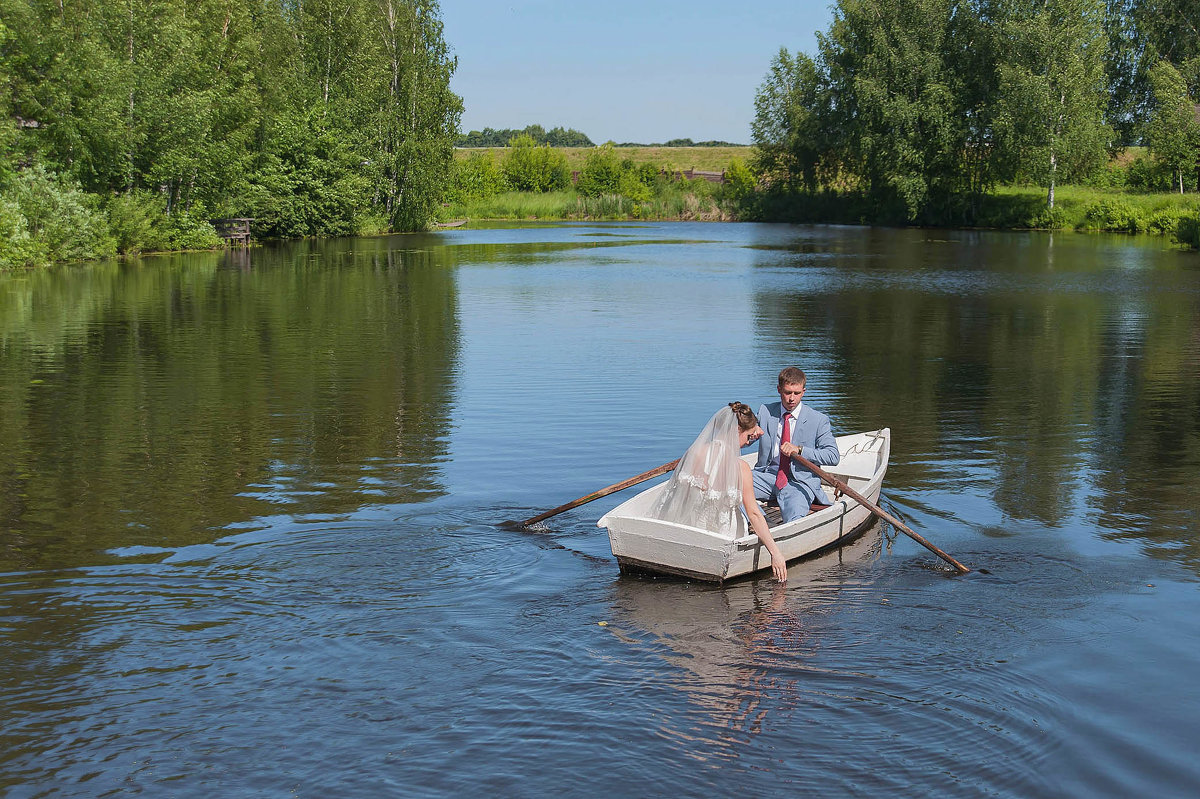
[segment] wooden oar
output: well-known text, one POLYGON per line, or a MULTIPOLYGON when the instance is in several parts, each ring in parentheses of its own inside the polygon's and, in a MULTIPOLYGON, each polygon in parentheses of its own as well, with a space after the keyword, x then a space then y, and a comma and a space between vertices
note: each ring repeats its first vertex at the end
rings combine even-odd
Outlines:
POLYGON ((817 466, 798 454, 792 457, 826 482, 857 501, 880 518, 889 522, 911 538, 937 555, 952 566, 961 574, 969 573, 970 569, 912 530, 905 524, 889 513, 870 501, 845 483, 817 466))
POLYGON ((528 526, 563 512, 624 489, 674 469, 678 463, 678 459, 621 482, 608 486, 597 491, 530 518, 520 523, 520 526, 528 526))

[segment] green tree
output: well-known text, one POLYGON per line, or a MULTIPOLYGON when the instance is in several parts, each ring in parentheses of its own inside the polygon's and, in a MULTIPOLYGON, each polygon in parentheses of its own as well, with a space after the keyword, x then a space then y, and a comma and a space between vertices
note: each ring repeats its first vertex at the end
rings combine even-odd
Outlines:
POLYGON ((449 199, 454 201, 463 202, 490 196, 506 190, 508 186, 507 180, 490 152, 474 152, 466 160, 455 160, 453 164, 453 175, 449 199))
POLYGON ((828 90, 833 99, 830 122, 844 162, 863 179, 868 196, 885 213, 895 206, 910 221, 919 218, 932 206, 942 205, 959 187, 960 169, 959 159, 965 145, 954 86, 945 61, 953 7, 950 0, 841 0, 835 9, 834 20, 827 34, 818 34, 822 60, 827 70, 828 90))
POLYGON ((85 260, 112 255, 116 253, 116 242, 111 236, 105 216, 98 207, 97 197, 84 193, 75 181, 60 179, 39 165, 22 171, 13 182, 7 195, 23 217, 25 230, 36 245, 39 255, 50 261, 85 260))
POLYGON ((782 47, 771 63, 769 71, 755 95, 755 115, 751 128, 756 168, 779 186, 816 190, 818 182, 818 166, 827 162, 830 145, 824 126, 828 119, 827 94, 818 65, 802 52, 793 56, 782 47))
POLYGON ((621 189, 622 166, 612 142, 607 143, 589 152, 579 176, 576 188, 580 195, 595 197, 607 194, 619 194, 621 189))
POLYGON ((9 63, 8 44, 11 35, 1 19, 0 21, 0 191, 7 184, 12 172, 13 160, 17 131, 11 101, 11 68, 9 63))
POLYGON ((570 175, 565 155, 547 145, 538 145, 530 134, 523 133, 514 137, 509 144, 510 150, 503 160, 502 169, 509 185, 517 191, 546 192, 565 189, 570 184, 570 175))
POLYGON ((1053 209, 1058 181, 1087 175, 1103 164, 1113 134, 1103 120, 1107 101, 1104 58, 1107 41, 1102 25, 1104 10, 1101 0, 1013 0, 1003 24, 998 127, 1014 173, 1018 164, 1026 164, 1029 175, 1047 188, 1047 205, 1053 209))
POLYGON ((453 144, 462 110, 462 100, 448 88, 456 63, 445 42, 437 4, 431 0, 379 0, 376 4, 375 35, 383 43, 380 78, 375 81, 364 128, 377 144, 372 159, 381 178, 380 187, 386 215, 395 229, 410 230, 426 228, 447 187, 453 156, 453 144))
POLYGON ((1179 71, 1170 62, 1163 60, 1149 69, 1153 103, 1151 116, 1147 126, 1147 144, 1156 159, 1171 168, 1180 192, 1184 192, 1184 171, 1194 170, 1200 160, 1200 123, 1197 119, 1197 108, 1188 93, 1187 83, 1179 71))

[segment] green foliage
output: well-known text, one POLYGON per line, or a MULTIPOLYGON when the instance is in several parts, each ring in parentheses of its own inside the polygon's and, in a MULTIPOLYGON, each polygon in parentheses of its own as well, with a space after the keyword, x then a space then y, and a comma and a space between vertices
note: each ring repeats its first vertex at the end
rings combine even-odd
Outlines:
POLYGON ((466 160, 456 160, 453 165, 453 171, 450 190, 447 199, 452 202, 462 203, 491 196, 509 190, 509 184, 490 151, 472 153, 466 160))
POLYGON ((109 231, 106 217, 98 207, 97 198, 82 191, 77 183, 61 180, 40 166, 34 166, 21 172, 13 178, 5 195, 19 211, 26 231, 47 261, 68 261, 94 259, 116 254, 116 243, 109 231))
POLYGON ((459 136, 455 146, 477 148, 506 147, 513 138, 521 135, 529 135, 536 144, 554 147, 591 147, 596 145, 583 133, 574 129, 567 129, 556 127, 547 132, 541 125, 533 124, 522 130, 485 128, 481 131, 471 131, 467 134, 459 136))
POLYGON ((510 191, 479 198, 459 204, 452 204, 449 210, 450 215, 457 217, 468 217, 474 219, 564 219, 568 218, 576 196, 572 191, 561 191, 541 193, 517 192, 510 191))
POLYGON ((1128 204, 1116 199, 1105 199, 1085 207, 1083 223, 1079 226, 1083 229, 1129 233, 1138 233, 1145 231, 1145 221, 1135 209, 1128 204))
POLYGON ((1169 191, 1171 187, 1172 176, 1170 167, 1158 161, 1143 155, 1132 160, 1125 171, 1126 178, 1125 183, 1128 188, 1145 192, 1169 191))
POLYGON ((1040 230, 1056 230, 1065 229, 1070 226, 1069 219, 1067 212, 1059 206, 1052 207, 1041 203, 1039 208, 1029 219, 1028 224, 1022 226, 1040 230))
POLYGON ((881 0, 842 0, 828 34, 820 37, 822 58, 827 67, 825 91, 837 100, 825 113, 830 134, 820 138, 826 141, 839 140, 837 160, 856 172, 884 218, 919 219, 953 192, 959 173, 958 157, 965 148, 951 75, 944 53, 948 50, 952 7, 950 0, 910 0, 900 3, 881 0))
POLYGON ((158 251, 170 248, 170 237, 164 199, 159 195, 149 192, 136 190, 125 194, 117 194, 108 199, 106 210, 109 226, 119 253, 133 255, 145 251, 158 251))
POLYGON ((1007 15, 1002 27, 1007 44, 1000 58, 999 132, 1011 160, 1021 165, 1017 173, 1037 181, 1048 188, 1047 203, 1053 208, 1056 184, 1095 172, 1104 162, 1112 134, 1102 120, 1106 103, 1104 61, 1106 40, 1103 29, 1104 6, 1101 0, 1049 0, 1032 7, 1021 7, 1007 15))
POLYGON ((259 236, 288 238, 326 235, 352 235, 358 232, 363 212, 370 207, 371 186, 360 165, 360 156, 338 131, 326 127, 320 114, 281 116, 269 130, 268 147, 260 156, 249 178, 245 194, 246 215, 254 218, 256 230, 259 236))
POLYGON ((587 197, 598 197, 602 195, 620 195, 623 170, 621 161, 617 156, 613 144, 609 142, 589 153, 579 176, 576 186, 578 193, 587 197))
POLYGON ((1177 206, 1171 206, 1166 208, 1159 209, 1150 213, 1149 218, 1145 221, 1144 228, 1146 232, 1165 235, 1172 235, 1177 231, 1182 220, 1189 217, 1188 210, 1177 206))
POLYGON ((0 269, 16 268, 40 264, 46 261, 45 248, 30 235, 27 223, 16 201, 0 194, 0 269))
POLYGON ((1179 71, 1167 61, 1161 61, 1149 69, 1152 98, 1152 112, 1146 131, 1147 143, 1156 160, 1171 170, 1176 177, 1180 194, 1184 191, 1185 172, 1193 172, 1200 161, 1200 123, 1196 117, 1195 106, 1189 96, 1187 83, 1179 71))
POLYGON ((726 177, 726 196, 735 203, 740 203, 754 192, 756 185, 755 176, 748 166, 740 159, 735 158, 729 164, 725 171, 726 177))
POLYGON ((212 225, 205 217, 204 209, 200 207, 191 213, 187 212, 176 213, 169 218, 166 228, 168 248, 174 250, 194 250, 211 249, 221 246, 222 242, 212 225))
POLYGON ((1031 188, 1001 188, 981 204, 978 224, 991 227, 1066 229, 1134 233, 1171 234, 1176 228, 1179 220, 1196 212, 1197 200, 1170 193, 1149 195, 1097 190, 1083 187, 1063 186, 1060 192, 1060 202, 1051 210, 1031 188))
POLYGON ((521 134, 510 140, 510 151, 504 159, 502 169, 508 184, 518 191, 545 192, 563 190, 570 185, 570 175, 565 156, 547 145, 537 145, 532 137, 527 134, 521 134))
POLYGON ((1200 249, 1200 210, 1190 215, 1181 217, 1173 234, 1175 241, 1193 249, 1200 249))
POLYGON ((754 210, 794 208, 801 213, 829 205, 827 199, 792 203, 784 195, 835 192, 847 202, 833 203, 837 208, 862 208, 864 221, 970 224, 981 216, 985 197, 1001 181, 1036 181, 1047 187, 1047 206, 1054 203, 1054 187, 1065 181, 1094 179, 1112 184, 1125 177, 1105 170, 1112 132, 1104 123, 1106 100, 1104 7, 1101 0, 965 0, 838 0, 829 31, 818 35, 817 57, 779 52, 758 91, 753 128, 756 158, 768 195, 754 210))
POLYGON ((13 163, 39 163, 97 197, 161 197, 167 217, 183 214, 190 219, 151 224, 142 200, 104 201, 122 252, 209 240, 200 209, 219 216, 264 214, 258 232, 277 235, 335 235, 378 226, 380 218, 397 230, 426 226, 446 190, 462 101, 448 89, 455 62, 444 41, 437 3, 432 0, 315 0, 311 2, 230 4, 224 0, 157 0, 150 4, 97 0, 80 4, 0 0, 0 189, 13 163))
POLYGON ((1134 144, 1144 134, 1143 127, 1155 104, 1153 83, 1150 73, 1156 64, 1165 61, 1177 68, 1191 84, 1194 94, 1199 77, 1195 73, 1200 64, 1200 27, 1198 23, 1195 0, 1108 0, 1107 28, 1109 44, 1106 60, 1109 83, 1109 119, 1120 132, 1122 144, 1134 144))
POLYGON ((815 61, 803 54, 790 55, 786 49, 781 49, 772 62, 767 77, 755 96, 755 117, 751 127, 753 139, 756 145, 755 168, 776 185, 814 191, 818 182, 818 167, 823 163, 836 162, 826 135, 832 125, 828 100, 828 86, 815 61))

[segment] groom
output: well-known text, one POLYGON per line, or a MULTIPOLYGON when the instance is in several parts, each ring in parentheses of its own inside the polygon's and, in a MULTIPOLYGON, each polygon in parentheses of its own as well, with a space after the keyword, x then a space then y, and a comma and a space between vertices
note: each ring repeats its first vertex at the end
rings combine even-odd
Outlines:
POLYGON ((781 401, 763 404, 758 411, 758 422, 764 433, 758 442, 758 456, 753 472, 755 495, 758 500, 778 502, 784 523, 808 515, 811 505, 829 505, 830 501, 822 489, 820 478, 791 458, 797 454, 820 466, 834 466, 840 461, 840 453, 826 416, 801 402, 806 386, 806 374, 798 368, 789 366, 780 372, 777 387, 781 401))

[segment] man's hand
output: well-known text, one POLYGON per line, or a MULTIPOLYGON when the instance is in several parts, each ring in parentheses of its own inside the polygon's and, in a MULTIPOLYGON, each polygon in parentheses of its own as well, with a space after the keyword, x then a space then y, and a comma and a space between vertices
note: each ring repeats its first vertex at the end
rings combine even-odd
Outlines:
POLYGON ((780 444, 780 452, 781 456, 791 458, 795 455, 800 453, 800 448, 794 444, 789 442, 780 444))

